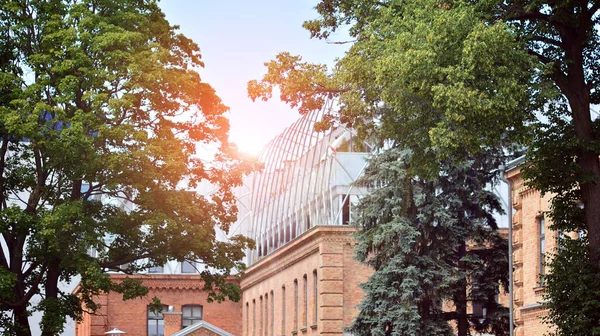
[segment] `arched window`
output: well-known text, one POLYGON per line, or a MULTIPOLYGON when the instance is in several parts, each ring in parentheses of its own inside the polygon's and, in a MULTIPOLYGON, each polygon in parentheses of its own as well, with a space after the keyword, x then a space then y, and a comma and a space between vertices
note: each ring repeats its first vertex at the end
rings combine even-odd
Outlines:
POLYGON ((164 305, 163 304, 161 312, 157 312, 150 309, 150 306, 147 307, 147 336, 164 336, 164 318, 162 313, 168 311, 168 306, 164 305))
POLYGON ((299 308, 298 285, 298 281, 296 278, 294 281, 294 331, 298 332, 299 321, 298 317, 299 312, 299 308))
POLYGON ((249 304, 250 303, 246 302, 246 335, 248 336, 250 335, 250 331, 249 326, 250 328, 249 320, 250 322, 249 317, 250 313, 249 308, 249 304))
POLYGON ((253 320, 252 324, 253 328, 253 336, 257 335, 256 334, 256 302, 254 298, 252 302, 253 304, 253 320))
POLYGON ((285 286, 282 286, 282 317, 281 334, 284 335, 285 335, 286 329, 285 330, 286 324, 286 290, 285 286))
POLYGON ((182 328, 185 328, 189 326, 199 322, 202 320, 203 308, 201 305, 184 305, 182 308, 182 328))
POLYGON ((275 310, 274 306, 275 304, 274 293, 275 292, 271 291, 271 331, 271 335, 274 336, 275 334, 275 322, 274 324, 275 316, 275 310))
POLYGON ((259 298, 259 331, 258 335, 261 336, 263 336, 263 297, 262 294, 259 298))
POLYGON ((307 276, 308 275, 304 274, 303 279, 303 287, 304 285, 303 292, 303 328, 306 328, 308 324, 308 281, 307 276))
POLYGON ((313 317, 313 324, 317 326, 318 320, 318 279, 317 272, 315 269, 313 272, 314 299, 313 302, 313 310, 314 308, 313 317))
POLYGON ((265 318, 264 331, 264 335, 267 336, 268 336, 269 332, 269 294, 267 293, 265 293, 265 307, 264 312, 265 318))

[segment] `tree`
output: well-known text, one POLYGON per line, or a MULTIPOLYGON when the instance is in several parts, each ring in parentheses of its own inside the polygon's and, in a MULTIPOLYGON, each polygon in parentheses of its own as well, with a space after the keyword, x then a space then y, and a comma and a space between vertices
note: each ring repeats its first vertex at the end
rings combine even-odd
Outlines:
MULTIPOLYGON (((324 67, 301 63, 299 58, 284 54, 268 64, 269 70, 263 81, 249 83, 251 97, 269 97, 272 85, 279 85, 282 99, 305 108, 312 108, 328 95, 340 98, 340 119, 355 125, 362 133, 368 133, 374 121, 382 125, 384 138, 394 137, 411 144, 410 148, 437 148, 437 155, 427 150, 415 151, 413 158, 422 168, 418 175, 436 171, 435 156, 456 158, 459 163, 466 153, 476 153, 498 145, 498 139, 530 147, 524 173, 531 186, 554 195, 550 213, 554 230, 584 232, 585 238, 563 247, 574 251, 558 254, 551 266, 555 272, 547 278, 550 318, 565 334, 572 334, 564 329, 589 311, 598 311, 598 299, 588 294, 580 300, 563 301, 563 294, 598 293, 600 279, 600 172, 599 119, 592 116, 591 105, 600 103, 598 73, 600 1, 497 1, 409 1, 323 0, 316 7, 321 17, 304 24, 314 38, 328 39, 335 30, 347 27, 352 40, 350 49, 330 73, 324 67), (390 107, 407 116, 402 127, 386 127, 388 119, 380 111, 390 107), (576 255, 586 276, 569 274, 574 268, 567 267, 576 255), (575 292, 573 279, 595 279, 579 284, 581 291, 575 292), (588 252, 583 254, 575 244, 583 244, 588 252)), ((578 330, 592 331, 598 320, 596 316, 578 330)))
POLYGON ((107 271, 135 272, 173 260, 203 261, 213 272, 205 271, 200 274, 212 300, 239 299, 240 289, 226 281, 233 269, 241 269, 244 250, 251 243, 247 238, 236 236, 226 243, 215 240, 215 226, 226 231, 237 215, 232 190, 251 167, 227 141, 228 121, 222 114, 228 110, 209 85, 201 81, 198 72, 202 65, 198 46, 171 27, 154 0, 89 0, 75 1, 53 0, 11 0, 0 3, 0 103, 0 228, 2 244, 0 251, 0 326, 4 334, 31 335, 27 318, 34 310, 43 312, 41 326, 43 335, 55 335, 62 331, 66 316, 80 318, 84 309, 95 310, 93 295, 111 290, 122 293, 126 300, 148 293, 139 281, 130 279, 113 284, 107 271), (78 292, 74 294, 59 291, 58 282, 72 280, 77 275, 81 279, 78 292), (202 196, 192 191, 202 182, 209 182, 218 190, 211 195, 202 196), (87 254, 90 248, 98 252, 96 259, 87 254), (39 304, 31 305, 35 294, 41 297, 39 304), (196 149, 201 145, 207 148, 201 156, 196 149), (114 199, 129 206, 125 210, 114 199))
POLYGON ((436 178, 427 180, 411 175, 409 167, 412 154, 410 150, 394 147, 374 155, 358 184, 373 190, 360 201, 356 214, 357 238, 359 244, 356 250, 357 258, 374 269, 374 273, 362 287, 365 292, 358 316, 351 329, 355 335, 455 335, 454 331, 448 323, 455 320, 459 335, 468 335, 471 327, 479 332, 489 331, 496 335, 506 335, 508 330, 508 310, 496 301, 500 282, 506 290, 508 283, 507 242, 500 234, 492 212, 501 210, 497 197, 480 186, 495 176, 486 169, 496 163, 490 156, 481 156, 460 167, 442 166, 443 173, 436 178), (486 318, 466 311, 469 303, 483 307, 487 312, 486 318))
MULTIPOLYGON (((374 267, 376 273, 364 286, 366 293, 360 314, 351 329, 358 334, 369 334, 372 327, 378 334, 432 334, 449 332, 447 321, 456 319, 459 335, 468 335, 470 327, 466 306, 469 301, 486 300, 493 296, 479 297, 478 291, 468 292, 469 284, 488 288, 487 296, 496 290, 508 271, 506 247, 494 238, 477 240, 479 224, 497 238, 494 222, 480 222, 498 209, 483 188, 494 180, 489 171, 508 158, 504 153, 516 153, 531 134, 527 123, 533 120, 538 101, 531 98, 538 86, 532 85, 535 74, 533 58, 525 51, 525 43, 517 39, 508 25, 502 22, 486 23, 475 6, 468 3, 435 1, 332 1, 320 2, 317 8, 321 18, 304 23, 314 37, 327 39, 333 31, 347 25, 352 39, 350 49, 331 71, 322 65, 303 63, 300 57, 283 53, 267 64, 267 74, 259 81, 251 81, 248 88, 251 98, 270 99, 275 86, 280 90, 280 98, 304 112, 320 108, 327 99, 336 99, 339 108, 328 118, 336 118, 357 130, 360 135, 379 144, 382 153, 375 153, 365 177, 375 188, 374 195, 391 190, 399 195, 365 197, 358 206, 372 211, 358 216, 359 258, 374 267), (467 243, 494 256, 484 262, 467 251, 467 243), (461 233, 450 239, 434 239, 445 225, 461 233), (438 304, 445 300, 451 301, 457 307, 453 313, 441 314, 438 304), (410 231, 409 237, 388 240, 383 237, 396 230, 410 231), (477 183, 448 178, 459 172, 471 176, 477 183), (473 274, 481 274, 486 269, 495 269, 497 277, 473 278, 473 274), (409 155, 398 161, 387 150, 409 151, 409 155), (447 218, 462 218, 464 213, 473 213, 473 218, 453 222, 447 218), (435 201, 439 193, 447 193, 447 199, 435 201), (455 278, 435 283, 448 274, 455 278), (442 227, 437 217, 446 214, 442 227), (378 216, 373 209, 379 209, 384 212, 378 216), (405 178, 395 176, 401 171, 405 178), (402 287, 406 280, 411 286, 402 287)), ((477 326, 481 329, 493 328, 500 335, 509 328, 499 309, 495 325, 477 326)))

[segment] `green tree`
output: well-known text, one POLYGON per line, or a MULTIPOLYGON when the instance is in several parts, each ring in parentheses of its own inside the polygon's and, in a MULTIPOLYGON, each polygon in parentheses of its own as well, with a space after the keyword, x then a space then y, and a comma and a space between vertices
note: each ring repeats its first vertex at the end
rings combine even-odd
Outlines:
POLYGON ((516 38, 510 27, 502 22, 486 23, 471 3, 435 1, 349 1, 322 1, 317 7, 321 18, 304 23, 314 37, 328 39, 333 31, 348 25, 353 40, 347 54, 330 70, 324 66, 305 63, 299 57, 283 53, 267 64, 268 71, 262 80, 249 82, 249 93, 252 98, 270 99, 274 86, 279 89, 281 99, 299 108, 301 113, 322 107, 326 99, 336 99, 338 107, 328 118, 336 118, 357 130, 360 135, 379 144, 383 153, 375 153, 364 178, 376 189, 360 202, 360 209, 371 209, 358 214, 359 258, 375 268, 375 275, 363 286, 366 293, 359 316, 352 327, 355 334, 366 335, 374 332, 383 335, 422 335, 451 333, 447 322, 454 319, 459 335, 467 335, 472 327, 504 335, 509 327, 505 312, 493 300, 501 282, 505 285, 508 268, 505 242, 499 237, 492 213, 499 210, 495 198, 483 189, 494 180, 490 172, 506 159, 504 152, 514 153, 531 136, 527 123, 533 121, 538 102, 530 98, 539 87, 534 84, 534 59, 527 53, 525 43, 516 38), (467 314, 468 304, 484 301, 491 317, 481 325, 467 314), (455 309, 451 312, 440 312, 441 302, 453 302, 455 309), (398 158, 398 150, 411 153, 398 158))
POLYGON ((365 292, 358 316, 351 329, 357 335, 454 335, 455 331, 450 326, 449 321, 454 321, 459 335, 467 335, 472 328, 480 332, 490 331, 495 335, 506 335, 508 330, 508 310, 496 301, 501 282, 506 290, 508 283, 507 243, 499 233, 493 213, 502 209, 496 196, 481 186, 495 177, 488 171, 496 162, 491 155, 482 155, 459 167, 441 164, 442 174, 432 179, 423 179, 410 174, 412 151, 394 147, 374 155, 358 184, 373 190, 360 201, 354 217, 359 245, 356 250, 358 259, 375 270, 368 282, 362 285, 365 292), (468 303, 479 305, 487 310, 486 318, 467 313, 468 303))
POLYGON ((240 299, 240 289, 226 281, 232 270, 243 266, 240 261, 250 240, 237 236, 226 242, 216 241, 215 226, 226 231, 236 217, 235 200, 231 190, 252 167, 250 163, 239 158, 235 148, 228 143, 228 121, 223 115, 227 110, 209 84, 201 81, 198 70, 203 66, 198 46, 170 25, 154 0, 7 0, 0 3, 0 225, 2 248, 0 252, 0 326, 4 334, 31 335, 27 317, 34 311, 42 311, 42 335, 56 335, 62 331, 66 316, 80 319, 83 309, 95 310, 93 295, 111 290, 122 293, 125 299, 147 295, 147 289, 138 281, 128 279, 120 284, 111 282, 108 271, 136 272, 172 260, 203 261, 212 271, 203 271, 201 275, 211 300, 240 299), (72 280, 77 275, 81 280, 76 294, 59 291, 58 282, 72 280), (210 196, 202 196, 192 191, 206 181, 218 190, 210 196), (123 201, 131 208, 124 209, 113 202, 100 202, 101 198, 123 201), (42 298, 38 305, 31 305, 35 294, 42 298), (99 252, 95 259, 87 254, 91 248, 99 252), (201 157, 197 146, 206 146, 201 157))
POLYGON ((598 74, 600 1, 535 1, 531 0, 433 1, 322 0, 316 7, 321 17, 304 24, 314 38, 329 39, 335 31, 347 28, 352 39, 347 53, 330 72, 324 66, 302 63, 300 58, 286 54, 278 55, 275 61, 267 63, 269 69, 262 81, 248 84, 251 97, 269 98, 273 85, 279 86, 282 99, 299 106, 301 111, 321 106, 324 98, 339 98, 340 119, 353 125, 363 134, 374 133, 379 139, 398 138, 414 150, 413 159, 419 176, 435 176, 438 169, 437 159, 452 158, 459 162, 469 155, 511 143, 529 146, 528 161, 524 171, 530 185, 545 193, 554 194, 550 215, 555 230, 583 232, 586 237, 578 242, 588 249, 582 254, 580 249, 558 254, 552 266, 554 273, 547 278, 550 319, 566 334, 577 334, 564 328, 574 327, 573 320, 587 325, 576 329, 591 332, 598 323, 600 316, 579 320, 587 312, 600 311, 600 303, 594 295, 584 295, 581 300, 564 300, 564 294, 598 293, 600 280, 600 121, 592 115, 591 105, 600 103, 598 74), (574 268, 567 267, 576 255, 586 276, 570 276, 574 268), (573 279, 593 279, 574 287, 573 279), (393 119, 381 111, 394 109, 393 119), (404 117, 401 123, 392 122, 399 116, 404 117))

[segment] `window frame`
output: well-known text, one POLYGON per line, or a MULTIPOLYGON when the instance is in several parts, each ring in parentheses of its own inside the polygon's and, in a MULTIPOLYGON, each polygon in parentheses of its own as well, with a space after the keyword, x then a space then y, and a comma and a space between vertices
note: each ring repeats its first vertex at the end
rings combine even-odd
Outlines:
POLYGON ((297 332, 299 327, 299 292, 298 287, 299 287, 297 279, 294 279, 294 327, 294 331, 297 332))
POLYGON ((203 306, 198 304, 185 304, 187 305, 183 305, 181 309, 182 313, 181 325, 182 329, 188 327, 184 325, 184 321, 188 320, 197 321, 188 325, 189 326, 197 323, 203 320, 203 306), (194 316, 193 315, 193 308, 200 308, 200 314, 199 318, 191 318, 186 319, 185 311, 185 308, 192 308, 192 316, 190 317, 196 317, 194 316))
POLYGON ((284 335, 285 335, 286 327, 286 288, 284 284, 282 287, 282 317, 281 322, 282 320, 281 330, 281 334, 284 335))
POLYGON ((151 311, 150 309, 150 305, 149 305, 145 308, 147 308, 146 323, 146 335, 148 336, 161 335, 158 333, 158 329, 159 323, 157 322, 156 325, 156 332, 155 334, 151 334, 149 328, 150 330, 150 321, 158 321, 163 321, 163 336, 164 334, 164 327, 165 329, 164 321, 164 317, 163 313, 168 311, 168 306, 166 305, 162 305, 162 312, 158 313, 158 314, 151 311), (157 318, 151 318, 150 314, 154 314, 157 318))
POLYGON ((538 240, 539 263, 538 267, 539 267, 539 279, 540 286, 543 286, 545 282, 544 280, 544 276, 546 273, 545 264, 546 242, 546 234, 545 219, 543 216, 539 216, 537 219, 539 239, 538 240))
POLYGON ((313 282, 314 290, 313 288, 314 294, 313 302, 314 306, 314 308, 313 315, 314 313, 313 320, 313 325, 317 325, 318 321, 318 277, 317 270, 313 270, 313 282))
POLYGON ((181 261, 181 265, 180 270, 181 274, 191 274, 198 273, 197 266, 196 268, 196 264, 186 260, 182 262, 181 261), (191 271, 185 270, 185 265, 191 265, 189 266, 193 269, 191 271))
POLYGON ((308 279, 307 274, 303 275, 304 288, 303 299, 304 303, 303 316, 303 328, 307 328, 308 324, 308 279))

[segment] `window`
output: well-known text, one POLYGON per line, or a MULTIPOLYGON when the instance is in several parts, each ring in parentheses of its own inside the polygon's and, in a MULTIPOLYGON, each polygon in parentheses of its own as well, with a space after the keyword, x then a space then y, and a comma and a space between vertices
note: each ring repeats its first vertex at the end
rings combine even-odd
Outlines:
POLYGON ((297 332, 299 323, 298 318, 299 310, 298 285, 298 281, 296 278, 294 281, 294 330, 297 332))
POLYGON ((249 313, 250 315, 249 308, 249 304, 250 303, 246 302, 246 335, 248 336, 250 335, 249 326, 250 326, 249 321, 249 313))
POLYGON ((166 305, 163 305, 161 312, 156 312, 151 310, 149 305, 147 311, 147 336, 164 336, 164 321, 163 312, 167 312, 168 308, 166 305))
POLYGON ((260 296, 259 301, 260 301, 259 312, 259 335, 262 336, 263 334, 263 298, 264 297, 260 296))
POLYGON ((269 296, 267 292, 265 295, 265 307, 264 312, 265 318, 264 331, 264 335, 267 336, 268 336, 269 326, 269 312, 268 308, 269 304, 269 296))
POLYGON ((199 322, 202 320, 203 307, 199 305, 184 305, 182 308, 182 328, 184 328, 199 322))
POLYGON ((303 327, 306 328, 308 324, 308 284, 307 277, 306 273, 303 277, 304 288, 303 299, 303 323, 303 327))
POLYGON ((181 265, 181 273, 196 273, 197 271, 195 266, 196 265, 188 261, 183 261, 181 265))
POLYGON ((271 335, 275 336, 275 330, 274 321, 275 317, 274 306, 274 293, 275 292, 271 291, 271 335))
POLYGON ((544 217, 540 217, 539 219, 538 217, 539 237, 539 263, 540 285, 544 285, 544 281, 543 277, 545 274, 545 222, 544 217))
POLYGON ((313 324, 317 326, 318 318, 318 281, 317 272, 315 269, 313 272, 314 292, 313 309, 314 307, 313 324))
POLYGON ((281 334, 284 335, 285 335, 286 317, 286 290, 285 286, 282 286, 282 317, 281 334))
POLYGON ((255 336, 256 334, 256 302, 253 298, 253 323, 252 321, 253 329, 253 335, 255 336))
POLYGON ((344 195, 340 196, 342 200, 342 225, 348 225, 350 222, 350 214, 351 216, 350 207, 350 195, 344 195))
POLYGON ((150 267, 147 272, 150 273, 164 273, 164 267, 162 266, 152 266, 154 267, 150 267))

